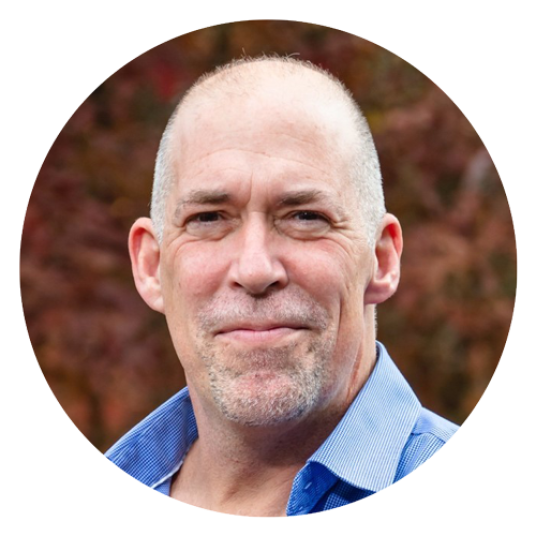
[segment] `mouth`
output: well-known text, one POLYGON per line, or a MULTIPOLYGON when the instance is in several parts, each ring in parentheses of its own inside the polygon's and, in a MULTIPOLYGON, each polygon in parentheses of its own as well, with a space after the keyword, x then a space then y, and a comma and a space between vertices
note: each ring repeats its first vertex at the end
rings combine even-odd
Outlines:
POLYGON ((272 343, 295 335, 308 329, 307 327, 298 325, 262 324, 255 325, 249 324, 239 325, 226 327, 216 333, 216 337, 229 340, 233 340, 245 343, 272 343))

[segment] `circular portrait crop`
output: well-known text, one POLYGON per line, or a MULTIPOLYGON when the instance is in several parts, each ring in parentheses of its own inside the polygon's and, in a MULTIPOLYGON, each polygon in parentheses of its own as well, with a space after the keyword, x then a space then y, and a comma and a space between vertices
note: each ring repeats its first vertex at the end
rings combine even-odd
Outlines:
POLYGON ((42 167, 29 202, 22 239, 21 287, 28 332, 43 374, 66 413, 94 446, 126 473, 152 489, 184 503, 219 512, 249 516, 295 516, 325 511, 359 501, 397 482, 426 462, 452 438, 486 390, 504 348, 512 315, 516 282, 515 238, 506 196, 491 158, 475 130, 454 103, 428 78, 391 52, 356 36, 321 26, 287 21, 250 21, 211 27, 170 40, 131 61, 99 86, 74 113, 57 138, 42 167))

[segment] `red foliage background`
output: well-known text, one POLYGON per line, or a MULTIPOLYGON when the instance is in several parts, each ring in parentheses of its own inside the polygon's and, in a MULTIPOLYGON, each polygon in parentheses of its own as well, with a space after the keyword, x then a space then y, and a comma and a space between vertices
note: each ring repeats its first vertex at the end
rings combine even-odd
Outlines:
POLYGON ((469 415, 489 382, 504 347, 513 310, 516 276, 514 232, 505 193, 492 161, 474 129, 450 99, 426 77, 392 53, 352 35, 319 26, 283 21, 252 21, 213 27, 176 38, 131 61, 97 88, 77 110, 54 142, 39 174, 28 207, 21 249, 21 286, 28 331, 43 373, 65 411, 94 445, 104 451, 128 429, 184 385, 184 377, 171 344, 164 318, 147 308, 134 289, 126 245, 129 227, 138 216, 147 215, 155 153, 163 128, 179 97, 202 73, 237 56, 267 53, 293 54, 321 65, 343 80, 353 92, 370 123, 382 164, 388 210, 398 216, 404 228, 405 245, 401 286, 395 297, 379 308, 379 335, 425 405, 459 424, 469 415))

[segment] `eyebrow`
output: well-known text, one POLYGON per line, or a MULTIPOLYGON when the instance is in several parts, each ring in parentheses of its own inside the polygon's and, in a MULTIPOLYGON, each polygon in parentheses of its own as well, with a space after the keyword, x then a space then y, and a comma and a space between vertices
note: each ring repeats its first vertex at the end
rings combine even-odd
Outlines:
POLYGON ((231 198, 230 194, 224 191, 218 190, 196 190, 191 192, 183 199, 179 202, 175 210, 175 217, 179 216, 184 207, 191 205, 216 205, 228 202, 231 198))
POLYGON ((300 206, 315 201, 322 201, 337 214, 340 214, 344 212, 343 207, 333 199, 334 198, 325 191, 314 189, 302 190, 284 193, 280 198, 277 204, 277 208, 292 207, 300 206))
POLYGON ((297 206, 308 203, 312 201, 323 200, 327 200, 328 196, 323 191, 319 190, 298 190, 300 191, 288 192, 284 193, 280 198, 277 204, 278 207, 288 207, 297 206))
MULTIPOLYGON (((280 196, 276 204, 276 208, 295 207, 300 206, 315 201, 320 201, 324 202, 333 210, 338 213, 344 212, 342 206, 334 201, 332 197, 327 193, 321 190, 315 189, 309 189, 305 190, 301 190, 286 192, 280 196)), ((218 205, 226 203, 232 200, 232 196, 228 192, 220 190, 196 190, 189 193, 186 197, 179 201, 175 211, 175 217, 179 217, 183 209, 188 206, 211 205, 218 205)))

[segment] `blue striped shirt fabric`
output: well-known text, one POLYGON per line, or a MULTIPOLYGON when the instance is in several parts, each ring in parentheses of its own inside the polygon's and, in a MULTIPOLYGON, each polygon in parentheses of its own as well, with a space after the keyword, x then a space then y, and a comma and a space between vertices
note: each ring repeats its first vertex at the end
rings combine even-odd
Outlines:
MULTIPOLYGON (((377 343, 377 361, 372 373, 335 429, 295 476, 287 506, 287 516, 293 516, 328 510, 357 501, 387 487, 410 473, 437 452, 459 427, 423 407, 381 343, 377 343)), ((123 437, 106 453, 106 457, 134 478, 165 495, 170 495, 172 477, 178 472, 191 446, 198 436, 196 422, 187 386, 148 416, 123 437)))

